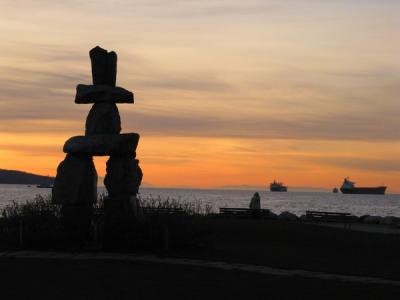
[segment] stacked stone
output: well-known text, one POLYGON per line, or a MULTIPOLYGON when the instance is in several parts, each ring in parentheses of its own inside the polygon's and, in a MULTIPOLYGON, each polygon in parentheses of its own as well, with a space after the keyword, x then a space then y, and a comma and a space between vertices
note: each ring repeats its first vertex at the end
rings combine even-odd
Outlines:
POLYGON ((59 164, 53 190, 53 202, 62 205, 61 211, 64 228, 73 236, 82 241, 86 240, 89 230, 92 214, 92 207, 97 198, 97 174, 93 162, 93 156, 110 156, 107 165, 107 172, 104 182, 109 195, 105 203, 105 226, 111 230, 119 230, 121 226, 125 226, 137 217, 140 207, 136 197, 142 178, 142 172, 136 159, 136 149, 140 136, 136 133, 121 134, 121 124, 119 112, 116 103, 134 103, 133 93, 120 87, 116 87, 117 57, 116 52, 109 52, 97 46, 90 51, 92 70, 93 85, 78 84, 75 103, 80 104, 94 103, 87 117, 84 136, 75 136, 66 141, 63 150, 67 154, 65 160, 59 164))

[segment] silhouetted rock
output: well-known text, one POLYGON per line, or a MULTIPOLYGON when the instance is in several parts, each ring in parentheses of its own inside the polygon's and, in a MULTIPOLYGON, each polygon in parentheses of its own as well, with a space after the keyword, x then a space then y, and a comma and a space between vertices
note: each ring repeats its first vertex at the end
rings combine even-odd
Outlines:
POLYGON ((129 199, 130 208, 132 212, 135 219, 139 221, 142 221, 144 217, 142 208, 141 207, 139 199, 135 196, 130 196, 129 199))
POLYGON ((83 136, 77 136, 73 137, 66 141, 63 150, 66 153, 82 153, 89 154, 95 156, 117 155, 121 155, 134 154, 139 140, 139 135, 135 133, 127 133, 125 134, 114 135, 110 134, 103 134, 83 136))
POLYGON ((91 204, 84 204, 76 205, 70 204, 66 204, 62 206, 60 213, 61 213, 61 222, 68 241, 72 243, 77 246, 84 246, 89 236, 91 222, 93 213, 93 209, 91 204))
POLYGON ((119 250, 132 243, 133 239, 129 238, 133 233, 133 229, 140 219, 139 215, 135 215, 135 211, 132 207, 131 203, 131 199, 136 197, 129 195, 119 195, 121 196, 106 197, 104 204, 104 218, 103 241, 103 249, 107 251, 119 250))
POLYGON ((139 166, 139 161, 132 156, 111 156, 107 163, 107 171, 104 183, 109 195, 106 200, 104 208, 105 214, 104 241, 104 247, 110 249, 119 243, 123 244, 127 242, 125 232, 128 233, 134 224, 142 219, 142 212, 139 201, 136 197, 142 178, 142 172, 139 166))
POLYGON ((91 155, 77 155, 67 154, 66 158, 60 164, 57 169, 57 174, 52 191, 52 201, 57 204, 66 204, 70 205, 87 204, 91 205, 97 200, 97 174, 91 155))
POLYGON ((380 221, 381 224, 388 225, 392 225, 400 223, 400 218, 392 216, 387 216, 383 218, 380 221))
POLYGON ((85 135, 104 134, 119 134, 121 130, 121 124, 119 112, 117 107, 115 103, 95 103, 92 107, 87 117, 86 122, 86 128, 85 135))
POLYGON ((134 103, 134 98, 133 93, 127 90, 120 87, 109 86, 105 85, 88 85, 78 84, 76 90, 75 103, 79 104, 98 103, 134 103))
POLYGON ((117 54, 113 51, 112 51, 108 53, 107 66, 107 84, 114 86, 116 85, 117 65, 117 54))
POLYGON ((97 174, 93 162, 92 157, 88 155, 74 155, 68 154, 63 162, 61 162, 57 170, 57 174, 52 191, 52 201, 57 204, 61 204, 61 220, 65 234, 70 242, 76 245, 83 245, 87 239, 90 227, 92 215, 92 207, 97 198, 97 174))
POLYGON ((93 84, 107 84, 107 76, 108 54, 107 50, 101 48, 101 47, 97 46, 96 47, 90 50, 89 55, 91 60, 92 74, 93 84))
POLYGON ((300 216, 299 219, 300 221, 304 222, 308 221, 308 219, 306 215, 304 214, 300 216))
POLYGON ((130 195, 118 195, 120 196, 107 197, 105 200, 105 206, 104 208, 108 218, 112 218, 114 221, 118 219, 119 224, 123 223, 127 224, 135 222, 143 218, 143 213, 141 208, 140 203, 136 196, 130 195))
POLYGON ((107 50, 101 48, 98 46, 94 48, 89 52, 92 68, 92 72, 93 84, 97 85, 98 84, 103 84, 108 85, 115 86, 116 81, 117 65, 117 57, 116 53, 112 51, 108 53, 107 50))
POLYGON ((107 163, 107 173, 104 180, 104 183, 110 196, 114 196, 123 194, 136 195, 140 186, 142 178, 142 172, 139 166, 139 161, 134 158, 134 156, 111 156, 107 163))
POLYGON ((359 223, 363 223, 365 219, 366 218, 370 216, 371 215, 363 215, 359 217, 358 220, 359 223))
POLYGON ((268 218, 273 220, 277 220, 278 219, 278 215, 272 212, 269 212, 268 214, 268 218))
POLYGON ((379 224, 381 222, 382 218, 383 217, 377 216, 368 216, 364 218, 363 222, 366 224, 379 224))
POLYGON ((290 221, 298 221, 298 217, 294 214, 287 211, 285 211, 281 213, 278 217, 279 220, 290 221))

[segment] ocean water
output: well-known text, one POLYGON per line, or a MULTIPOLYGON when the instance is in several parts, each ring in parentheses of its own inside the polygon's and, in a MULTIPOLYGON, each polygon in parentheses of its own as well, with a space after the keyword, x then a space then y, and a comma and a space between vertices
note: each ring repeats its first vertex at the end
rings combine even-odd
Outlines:
MULTIPOLYGON (((400 194, 374 195, 352 195, 336 194, 329 192, 309 192, 291 191, 284 193, 264 191, 259 191, 261 198, 261 207, 270 209, 277 214, 284 211, 289 211, 299 215, 304 214, 306 210, 315 210, 339 212, 349 212, 359 216, 367 214, 371 215, 388 216, 390 215, 400 217, 400 194)), ((199 202, 206 204, 211 205, 214 211, 218 211, 218 207, 248 207, 251 197, 256 190, 227 190, 185 189, 145 188, 141 188, 140 194, 141 198, 160 197, 163 199, 170 198, 179 199, 183 201, 199 202)), ((0 208, 13 201, 22 202, 33 199, 37 195, 49 195, 52 190, 44 188, 38 188, 34 186, 20 185, 5 185, 0 184, 0 208)), ((98 193, 106 192, 104 187, 99 187, 98 193)))

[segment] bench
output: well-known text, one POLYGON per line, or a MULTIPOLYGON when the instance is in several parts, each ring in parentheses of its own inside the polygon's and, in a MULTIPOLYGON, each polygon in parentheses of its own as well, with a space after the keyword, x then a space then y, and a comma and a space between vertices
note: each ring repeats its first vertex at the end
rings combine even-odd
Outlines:
POLYGON ((351 229, 351 224, 358 221, 358 217, 355 216, 349 213, 332 212, 320 211, 306 211, 306 220, 308 221, 323 222, 333 222, 344 223, 345 228, 351 229))
POLYGON ((144 215, 148 215, 152 216, 157 215, 164 215, 179 214, 183 214, 184 212, 185 211, 181 208, 174 208, 156 207, 142 207, 143 213, 144 215))
POLYGON ((268 209, 259 209, 239 208, 219 208, 220 215, 224 217, 248 218, 260 218, 264 219, 268 218, 270 214, 270 210, 268 209))

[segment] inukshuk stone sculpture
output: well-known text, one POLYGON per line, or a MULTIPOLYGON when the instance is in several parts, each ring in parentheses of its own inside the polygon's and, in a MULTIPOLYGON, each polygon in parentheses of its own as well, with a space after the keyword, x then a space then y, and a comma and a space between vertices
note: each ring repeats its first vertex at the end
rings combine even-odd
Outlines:
POLYGON ((121 124, 119 112, 116 103, 134 103, 133 93, 120 87, 116 87, 117 57, 116 52, 109 52, 97 46, 90 51, 93 85, 78 84, 75 103, 80 104, 94 103, 87 117, 85 135, 73 137, 66 141, 63 150, 67 154, 65 160, 59 165, 52 193, 54 203, 61 204, 62 223, 67 232, 77 241, 85 242, 88 235, 92 216, 93 204, 97 198, 97 174, 93 162, 93 156, 110 156, 106 169, 107 173, 104 182, 109 195, 105 202, 105 229, 112 240, 113 233, 118 236, 118 231, 124 230, 140 213, 140 207, 136 195, 142 179, 142 172, 139 166, 139 161, 135 159, 139 135, 135 133, 120 134, 121 124))

